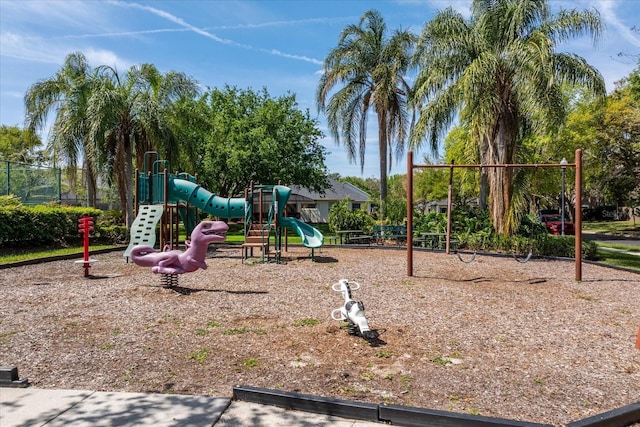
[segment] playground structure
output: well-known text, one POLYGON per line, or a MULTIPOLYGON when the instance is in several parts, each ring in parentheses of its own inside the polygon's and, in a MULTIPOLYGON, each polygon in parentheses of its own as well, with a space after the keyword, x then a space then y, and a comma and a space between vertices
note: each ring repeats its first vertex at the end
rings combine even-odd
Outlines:
POLYGON ((156 229, 159 225, 159 247, 170 251, 179 247, 180 223, 183 222, 187 237, 191 234, 199 222, 201 211, 221 220, 242 219, 244 223, 243 263, 255 247, 261 250, 261 261, 269 261, 272 254, 276 264, 280 261, 283 241, 287 239, 283 228, 288 227, 295 231, 302 239, 302 244, 311 250, 311 258, 315 259, 314 249, 323 245, 323 234, 314 227, 296 219, 285 216, 287 202, 291 193, 291 188, 281 185, 250 186, 245 192, 244 197, 224 198, 210 192, 197 184, 197 176, 186 173, 171 174, 169 161, 158 159, 157 152, 147 152, 144 157, 143 172, 136 171, 135 182, 135 208, 136 218, 131 228, 131 236, 129 245, 123 254, 127 259, 135 246, 142 245, 152 248, 156 246, 156 229), (263 197, 266 192, 269 196, 263 197))
MULTIPOLYGON (((436 165, 418 165, 413 163, 413 151, 407 152, 407 230, 413 230, 413 169, 420 168, 450 168, 448 191, 447 214, 447 225, 445 247, 445 253, 450 255, 451 241, 451 220, 453 185, 453 172, 454 168, 564 168, 571 167, 575 168, 575 198, 578 204, 582 199, 582 149, 577 149, 575 153, 575 163, 543 164, 500 164, 486 165, 474 164, 446 165, 442 164, 436 165)), ((576 208, 575 213, 574 225, 575 229, 575 281, 582 281, 582 213, 580 208, 576 208)), ((413 245, 407 243, 407 276, 413 276, 413 245)), ((531 252, 525 260, 520 261, 525 263, 531 256, 531 252)), ((475 259, 475 253, 472 258, 469 262, 475 259)))
POLYGON ((370 329, 365 314, 364 305, 362 301, 354 301, 351 291, 356 290, 360 288, 360 284, 356 282, 350 282, 346 279, 342 279, 332 285, 333 291, 341 292, 344 299, 344 303, 342 307, 332 311, 331 315, 332 319, 347 322, 349 333, 353 335, 358 335, 368 340, 374 339, 378 338, 378 334, 370 329))
POLYGON ((250 187, 245 191, 245 198, 248 209, 244 221, 244 229, 245 241, 242 245, 243 253, 243 260, 249 257, 249 252, 253 255, 253 248, 260 248, 263 262, 265 254, 269 257, 271 240, 274 240, 274 249, 275 261, 279 263, 283 242, 286 252, 288 243, 286 229, 291 229, 301 237, 303 246, 311 249, 311 259, 315 261, 315 248, 322 247, 324 238, 321 232, 312 226, 295 218, 286 216, 286 208, 291 192, 291 188, 281 185, 255 185, 251 183, 250 187))

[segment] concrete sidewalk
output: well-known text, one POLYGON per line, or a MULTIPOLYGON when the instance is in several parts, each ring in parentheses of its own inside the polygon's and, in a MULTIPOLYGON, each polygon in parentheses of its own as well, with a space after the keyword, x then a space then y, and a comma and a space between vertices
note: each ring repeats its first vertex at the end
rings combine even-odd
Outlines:
POLYGON ((84 391, 85 390, 61 390, 29 388, 14 388, 0 387, 0 427, 34 427, 39 426, 56 427, 147 426, 162 427, 166 426, 199 427, 224 426, 228 427, 255 426, 271 427, 276 426, 314 426, 367 427, 378 426, 383 423, 351 420, 334 416, 290 410, 274 406, 214 397, 181 395, 84 391))

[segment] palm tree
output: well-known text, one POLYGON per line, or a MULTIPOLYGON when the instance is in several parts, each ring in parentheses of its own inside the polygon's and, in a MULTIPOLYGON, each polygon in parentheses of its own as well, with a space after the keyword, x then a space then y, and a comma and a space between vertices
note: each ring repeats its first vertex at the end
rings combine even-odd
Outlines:
POLYGON ((97 170, 95 151, 87 137, 88 133, 88 126, 85 114, 93 85, 93 73, 82 53, 76 52, 67 56, 62 67, 54 76, 40 81, 30 86, 25 95, 26 127, 32 132, 42 130, 46 123, 47 117, 51 110, 56 109, 56 114, 47 146, 48 151, 53 152, 54 166, 59 162, 66 166, 71 183, 75 183, 78 161, 82 159, 84 168, 87 172, 86 176, 89 204, 95 208, 96 202, 96 192, 97 170))
POLYGON ((153 65, 144 64, 140 66, 132 66, 123 77, 113 67, 103 66, 97 68, 97 82, 91 96, 87 113, 91 137, 101 149, 102 156, 101 161, 105 166, 109 179, 116 182, 119 196, 125 214, 127 225, 131 225, 133 218, 133 159, 136 158, 136 167, 141 168, 145 151, 158 151, 162 156, 176 157, 179 148, 173 133, 165 119, 173 102, 183 97, 194 97, 198 91, 197 83, 185 74, 173 72, 162 75, 153 65))
POLYGON ((404 151, 409 124, 407 103, 410 87, 404 79, 409 67, 412 50, 415 42, 415 36, 406 31, 395 30, 390 38, 386 38, 386 24, 377 10, 370 10, 362 16, 358 25, 350 25, 342 31, 337 47, 330 52, 324 61, 324 73, 317 88, 316 101, 319 112, 326 112, 329 130, 336 143, 340 144, 341 136, 347 150, 349 161, 354 162, 358 153, 362 172, 364 165, 366 143, 367 115, 373 109, 377 116, 380 171, 380 183, 381 215, 384 216, 384 204, 387 194, 387 159, 390 168, 394 150, 397 157, 401 156, 404 151), (328 99, 330 93, 337 85, 341 87, 328 99))
MULTIPOLYGON (((565 111, 561 88, 562 84, 583 85, 599 96, 605 96, 605 86, 600 73, 582 58, 573 54, 556 52, 557 44, 572 37, 587 34, 597 41, 603 27, 597 11, 562 10, 555 15, 550 13, 547 0, 473 0, 470 20, 450 8, 439 13, 423 28, 413 61, 420 69, 414 88, 412 103, 419 109, 420 115, 411 138, 411 146, 418 147, 426 140, 435 152, 438 147, 438 140, 459 114, 460 119, 471 127, 482 164, 487 165, 514 163, 519 142, 525 135, 548 129, 557 129, 564 119, 565 111)), ((516 227, 511 206, 513 168, 483 168, 488 178, 491 216, 495 230, 506 235, 516 227)))

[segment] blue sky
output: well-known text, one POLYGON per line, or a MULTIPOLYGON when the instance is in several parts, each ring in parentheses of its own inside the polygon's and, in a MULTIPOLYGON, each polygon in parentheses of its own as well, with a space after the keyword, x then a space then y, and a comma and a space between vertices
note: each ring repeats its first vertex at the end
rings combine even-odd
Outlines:
MULTIPOLYGON (((222 87, 226 84, 240 88, 259 90, 266 87, 272 97, 294 92, 301 109, 308 109, 313 117, 318 117, 321 129, 328 135, 325 118, 316 111, 314 99, 324 57, 337 43, 341 30, 349 24, 356 24, 365 11, 374 8, 381 12, 389 29, 404 28, 417 33, 436 12, 450 6, 468 16, 471 0, 346 0, 284 1, 266 0, 250 1, 246 0, 146 1, 0 0, 0 124, 22 126, 24 119, 23 95, 30 85, 55 74, 68 53, 82 51, 92 66, 109 65, 123 71, 133 65, 151 62, 163 72, 172 70, 186 73, 194 78, 204 87, 222 87)), ((640 0, 550 0, 551 8, 596 8, 601 14, 607 29, 600 43, 594 48, 589 38, 576 39, 559 47, 582 56, 602 72, 609 92, 614 88, 614 82, 628 75, 638 64, 631 58, 617 55, 621 52, 632 55, 640 55, 640 32, 631 29, 640 26, 640 0)), ((370 118, 368 128, 368 146, 363 175, 358 164, 349 164, 343 147, 337 146, 329 136, 322 140, 328 151, 327 165, 331 171, 346 176, 379 177, 375 118, 370 118)), ((406 159, 393 163, 392 173, 406 173, 406 159)), ((419 161, 424 153, 418 151, 414 157, 419 161)))

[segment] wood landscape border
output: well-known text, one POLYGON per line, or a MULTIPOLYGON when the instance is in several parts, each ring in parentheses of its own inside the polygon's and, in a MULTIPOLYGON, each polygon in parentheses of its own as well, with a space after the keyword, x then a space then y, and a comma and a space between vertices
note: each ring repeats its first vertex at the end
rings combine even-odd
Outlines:
MULTIPOLYGON (((461 164, 457 165, 453 164, 422 165, 413 163, 413 151, 407 152, 407 230, 413 230, 413 169, 442 168, 450 168, 450 174, 448 196, 448 204, 447 209, 448 223, 446 237, 446 253, 449 254, 450 250, 450 217, 452 198, 452 183, 453 169, 458 168, 557 168, 575 167, 575 191, 576 195, 575 199, 579 205, 575 212, 575 248, 574 252, 575 264, 575 281, 582 281, 582 214, 581 210, 582 190, 582 150, 578 148, 575 152, 575 163, 539 164, 495 164, 491 165, 473 164, 461 164)), ((413 276, 413 244, 407 244, 407 276, 413 276)))

